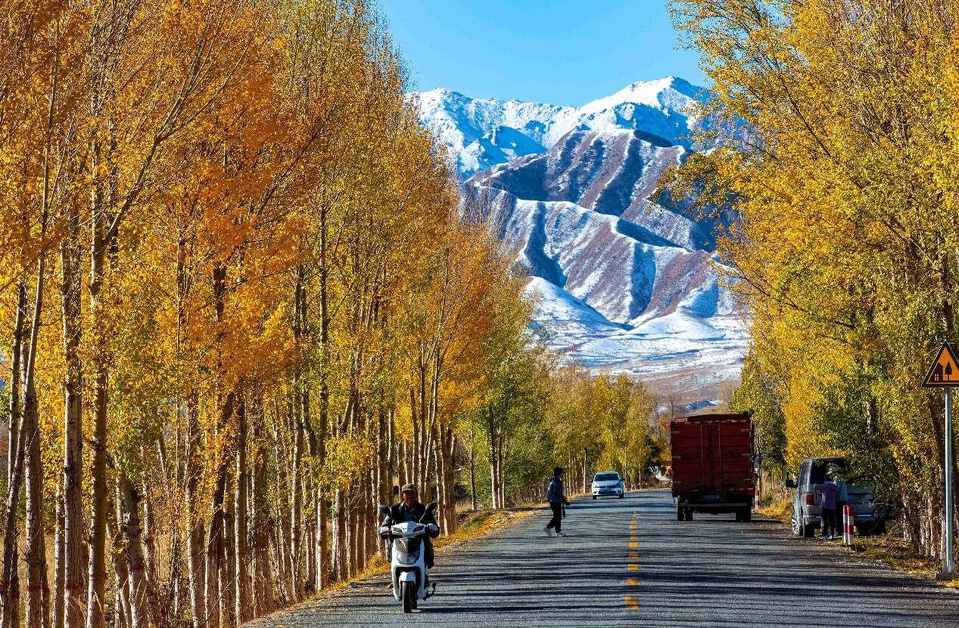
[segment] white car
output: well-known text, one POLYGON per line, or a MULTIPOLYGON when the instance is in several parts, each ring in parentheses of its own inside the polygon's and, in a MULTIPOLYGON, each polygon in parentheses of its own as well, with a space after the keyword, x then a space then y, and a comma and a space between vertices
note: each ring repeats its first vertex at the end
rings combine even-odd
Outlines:
POLYGON ((618 472, 602 472, 595 474, 592 484, 592 498, 595 499, 600 496, 615 496, 619 498, 623 498, 625 493, 623 480, 618 472))

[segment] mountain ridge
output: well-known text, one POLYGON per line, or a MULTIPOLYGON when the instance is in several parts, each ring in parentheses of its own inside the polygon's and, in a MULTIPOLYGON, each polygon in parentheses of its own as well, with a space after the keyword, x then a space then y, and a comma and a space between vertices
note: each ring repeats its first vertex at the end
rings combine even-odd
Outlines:
POLYGON ((663 382, 685 391, 697 387, 702 391, 696 401, 713 401, 719 387, 738 378, 748 338, 724 275, 730 274, 715 254, 714 222, 687 214, 682 205, 653 197, 661 175, 700 149, 693 139, 705 123, 699 106, 709 97, 705 90, 676 77, 634 82, 613 94, 576 107, 513 100, 473 99, 444 88, 410 95, 424 123, 447 149, 461 180, 466 203, 479 208, 531 277, 525 292, 536 298, 534 327, 544 332, 553 351, 592 369, 605 369, 663 382))
POLYGON ((555 142, 574 129, 600 130, 614 128, 631 128, 643 130, 672 144, 688 145, 687 134, 698 123, 698 118, 690 117, 694 104, 705 99, 707 92, 678 77, 666 77, 651 81, 637 81, 609 96, 590 101, 580 107, 515 100, 504 101, 491 98, 473 98, 445 88, 409 93, 409 99, 420 111, 421 119, 451 151, 451 156, 461 177, 465 179, 478 172, 517 157, 548 150, 555 142), (492 136, 501 128, 511 129, 529 140, 529 145, 518 151, 498 144, 492 136), (507 160, 493 154, 497 148, 507 160))

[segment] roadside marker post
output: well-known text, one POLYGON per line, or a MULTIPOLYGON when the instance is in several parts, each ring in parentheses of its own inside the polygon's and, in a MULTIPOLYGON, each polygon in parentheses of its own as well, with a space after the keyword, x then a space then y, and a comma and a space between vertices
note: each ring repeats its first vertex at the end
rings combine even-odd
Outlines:
POLYGON ((848 505, 843 505, 843 537, 845 545, 849 546, 853 546, 854 528, 854 512, 852 506, 848 505))
POLYGON ((945 506, 943 533, 944 561, 943 568, 938 577, 944 579, 956 578, 956 567, 953 557, 953 523, 954 501, 952 485, 953 439, 951 388, 959 384, 959 361, 949 342, 944 342, 935 360, 929 368, 922 387, 938 387, 945 388, 945 506))

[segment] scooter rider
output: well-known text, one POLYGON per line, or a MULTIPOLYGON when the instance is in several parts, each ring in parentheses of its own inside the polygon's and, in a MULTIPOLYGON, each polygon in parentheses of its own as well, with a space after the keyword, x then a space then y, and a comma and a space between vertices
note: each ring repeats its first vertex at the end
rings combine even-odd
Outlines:
MULTIPOLYGON (((431 540, 439 535, 440 530, 432 512, 428 512, 425 506, 418 501, 416 488, 414 484, 405 484, 401 490, 401 501, 390 507, 390 512, 380 526, 381 535, 388 535, 390 526, 398 523, 407 522, 423 523, 427 526, 428 537, 424 539, 424 558, 427 568, 432 568, 434 561, 434 550, 431 540)), ((390 553, 392 550, 392 539, 390 545, 390 553)))

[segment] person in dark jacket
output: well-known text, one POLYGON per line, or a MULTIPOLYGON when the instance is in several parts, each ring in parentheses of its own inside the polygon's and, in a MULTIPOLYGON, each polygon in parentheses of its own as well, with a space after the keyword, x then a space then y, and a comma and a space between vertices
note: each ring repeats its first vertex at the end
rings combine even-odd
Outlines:
POLYGON ((830 468, 826 475, 826 482, 814 485, 814 489, 820 496, 820 502, 822 517, 822 530, 820 538, 824 540, 830 540, 838 538, 838 525, 836 505, 837 501, 838 487, 835 481, 835 471, 830 468))
MULTIPOLYGON (((389 527, 397 523, 410 522, 426 524, 428 536, 424 539, 424 558, 427 568, 432 568, 434 563, 434 550, 431 539, 439 535, 439 527, 432 512, 428 512, 425 506, 418 501, 416 486, 412 484, 405 484, 401 490, 401 501, 390 507, 390 513, 385 518, 380 527, 381 534, 385 528, 388 533, 389 527)), ((392 539, 388 550, 392 551, 392 539)))
POLYGON ((550 478, 547 488, 547 501, 549 502, 552 513, 552 517, 548 524, 545 526, 544 530, 547 535, 552 536, 551 530, 555 530, 555 535, 561 537, 567 536, 562 531, 563 504, 569 505, 569 502, 565 495, 561 475, 564 470, 560 467, 554 467, 554 476, 550 478))

